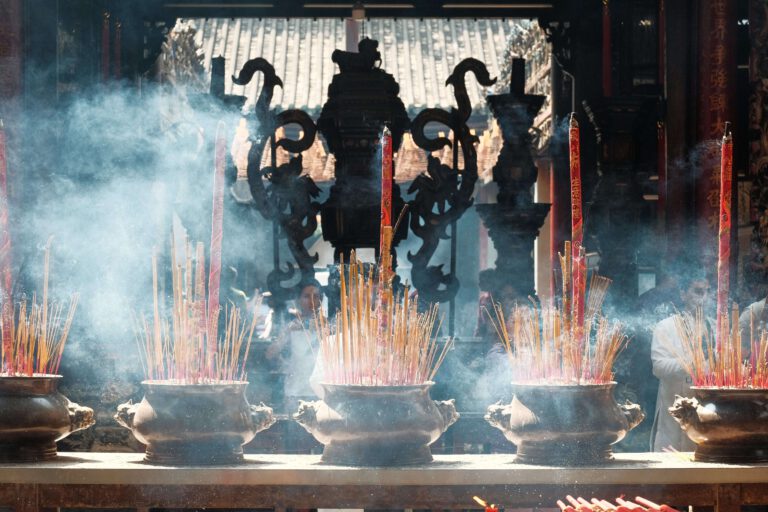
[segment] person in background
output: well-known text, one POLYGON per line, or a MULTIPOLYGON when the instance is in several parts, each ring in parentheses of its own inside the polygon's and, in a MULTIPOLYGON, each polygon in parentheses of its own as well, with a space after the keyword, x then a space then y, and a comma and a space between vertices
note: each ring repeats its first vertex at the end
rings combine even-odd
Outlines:
MULTIPOLYGON (((651 351, 653 373, 659 380, 659 387, 651 436, 651 451, 661 451, 666 448, 682 451, 692 451, 695 447, 668 411, 673 403, 676 395, 689 396, 692 379, 680 362, 682 355, 682 342, 674 325, 679 313, 666 318, 658 323, 653 332, 651 351)), ((680 301, 682 308, 682 314, 695 314, 698 309, 706 306, 710 285, 706 275, 700 267, 691 264, 689 272, 680 276, 680 301)), ((710 322, 707 319, 707 326, 712 333, 710 322)))
POLYGON ((286 325, 280 335, 267 349, 265 353, 266 359, 273 364, 273 368, 284 375, 284 396, 283 403, 284 411, 294 411, 298 405, 299 400, 313 400, 317 398, 318 394, 310 384, 310 376, 314 370, 318 346, 318 342, 313 323, 316 314, 322 314, 322 302, 323 298, 320 284, 312 278, 301 283, 295 300, 296 308, 295 312, 296 317, 286 325))
POLYGON ((658 380, 654 378, 651 357, 652 336, 655 327, 662 320, 670 316, 680 309, 680 293, 675 273, 664 267, 659 267, 656 272, 656 286, 638 297, 627 312, 624 322, 628 329, 630 341, 617 357, 614 367, 615 374, 614 378, 617 382, 615 393, 618 402, 626 400, 639 404, 649 417, 629 433, 616 449, 621 451, 638 452, 649 450, 652 422, 650 416, 655 409, 658 390, 658 380))
POLYGON ((675 273, 662 266, 656 273, 656 282, 655 287, 647 291, 638 297, 635 304, 634 310, 640 312, 644 315, 650 315, 656 319, 656 322, 673 314, 675 310, 681 308, 679 284, 675 273))
POLYGON ((761 300, 754 302, 745 308, 740 315, 739 320, 739 327, 742 343, 742 347, 749 351, 753 341, 757 342, 762 334, 768 327, 768 311, 766 308, 766 297, 761 300))

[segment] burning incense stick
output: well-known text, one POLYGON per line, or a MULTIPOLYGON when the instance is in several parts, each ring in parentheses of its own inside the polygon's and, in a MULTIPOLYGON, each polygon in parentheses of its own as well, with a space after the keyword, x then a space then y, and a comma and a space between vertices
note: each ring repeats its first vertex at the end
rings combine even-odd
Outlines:
POLYGON ((727 321, 729 312, 728 308, 730 257, 731 212, 733 143, 730 128, 730 123, 726 121, 721 151, 720 193, 718 243, 718 253, 717 274, 718 278, 717 301, 717 340, 728 338, 727 321))
POLYGON ((68 338, 78 301, 78 295, 73 293, 67 305, 55 301, 50 301, 48 295, 48 284, 50 272, 50 240, 45 249, 43 276, 43 295, 42 302, 38 304, 36 294, 32 295, 31 303, 24 298, 15 309, 11 306, 12 316, 10 322, 2 321, 2 335, 11 339, 10 346, 3 345, 3 367, 2 376, 25 376, 57 374, 60 364, 65 344, 68 338))
MULTIPOLYGON (((226 128, 223 122, 219 122, 215 140, 215 167, 213 185, 212 228, 210 246, 210 268, 208 284, 209 289, 208 318, 209 339, 216 339, 218 334, 219 300, 223 231, 223 212, 226 148, 226 128)), ((202 279, 203 274, 199 272, 198 276, 202 279)))
MULTIPOLYGON (((204 272, 205 266, 203 245, 199 242, 194 250, 188 241, 183 247, 184 255, 181 263, 176 262, 176 247, 174 242, 171 248, 173 297, 169 322, 160 307, 157 262, 156 256, 152 257, 153 289, 153 314, 151 323, 146 317, 142 316, 136 320, 137 343, 147 380, 168 381, 179 384, 202 384, 244 381, 246 377, 245 366, 257 320, 255 313, 248 323, 238 308, 230 304, 224 311, 225 331, 221 339, 212 334, 206 323, 207 301, 205 291, 204 272)), ((216 311, 217 318, 221 313, 217 306, 216 311)))
POLYGON ((515 382, 570 384, 599 384, 611 382, 613 376, 612 369, 616 357, 626 344, 627 340, 618 322, 611 323, 599 314, 611 281, 603 276, 593 275, 586 300, 584 290, 578 293, 574 290, 573 295, 579 295, 582 303, 586 304, 585 313, 586 320, 583 332, 576 330, 575 308, 570 307, 570 260, 567 242, 565 254, 561 256, 564 280, 564 295, 562 307, 552 305, 541 308, 534 306, 516 306, 507 318, 500 304, 494 304, 495 316, 491 320, 507 352, 515 382))
POLYGON ((416 385, 432 381, 451 344, 449 342, 440 349, 436 337, 439 327, 437 305, 431 305, 424 314, 418 311, 418 300, 410 298, 407 286, 402 295, 395 295, 389 283, 384 283, 383 290, 376 290, 383 285, 373 274, 372 269, 365 273, 353 250, 347 272, 341 271, 341 306, 337 313, 335 325, 330 325, 322 315, 315 316, 315 326, 320 342, 319 360, 327 383, 380 386, 385 385, 416 385))

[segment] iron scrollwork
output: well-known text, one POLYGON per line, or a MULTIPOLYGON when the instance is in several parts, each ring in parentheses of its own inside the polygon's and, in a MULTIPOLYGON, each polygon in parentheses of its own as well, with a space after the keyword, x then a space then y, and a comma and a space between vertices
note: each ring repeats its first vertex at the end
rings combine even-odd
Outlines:
POLYGON ((272 297, 273 307, 284 302, 304 280, 314 278, 314 263, 318 260, 318 255, 310 255, 303 242, 317 230, 317 216, 320 206, 315 200, 321 191, 309 176, 302 176, 302 161, 301 152, 311 147, 317 131, 315 124, 306 112, 296 109, 287 110, 277 113, 270 109, 274 88, 283 84, 276 74, 273 66, 264 58, 256 58, 245 63, 238 76, 232 76, 233 84, 246 85, 257 71, 264 75, 264 82, 253 112, 247 116, 251 146, 248 154, 247 171, 248 181, 254 207, 267 219, 275 222, 286 236, 289 249, 296 263, 302 279, 296 280, 296 267, 288 262, 282 269, 277 258, 273 269, 267 277, 267 284, 272 297), (275 140, 276 129, 289 124, 298 124, 303 132, 299 139, 284 138, 275 140), (275 156, 278 147, 299 155, 291 157, 287 163, 277 166, 275 156), (261 168, 262 155, 267 144, 271 146, 272 164, 261 168), (295 284, 286 286, 292 280, 295 284))
POLYGON ((497 79, 491 79, 485 64, 475 58, 467 58, 460 62, 446 81, 446 85, 453 85, 454 93, 458 108, 452 108, 450 112, 439 108, 429 108, 420 112, 412 122, 411 130, 414 141, 421 148, 431 152, 439 150, 447 146, 454 149, 454 168, 444 165, 436 158, 429 156, 426 174, 416 178, 408 191, 416 194, 410 205, 410 227, 413 233, 424 241, 421 246, 414 254, 409 252, 408 257, 413 266, 412 279, 421 296, 432 302, 447 302, 454 298, 460 286, 455 274, 443 272, 442 265, 429 265, 430 261, 438 246, 440 239, 448 239, 447 227, 460 218, 473 203, 472 196, 478 176, 476 151, 474 145, 479 139, 470 132, 467 122, 471 114, 471 103, 466 89, 465 74, 472 72, 480 84, 487 87, 495 83, 497 79), (446 137, 429 138, 425 133, 425 126, 433 121, 448 127, 454 134, 454 140, 459 146, 454 148, 450 139, 446 137), (460 148, 464 161, 464 170, 458 170, 456 153, 460 148))

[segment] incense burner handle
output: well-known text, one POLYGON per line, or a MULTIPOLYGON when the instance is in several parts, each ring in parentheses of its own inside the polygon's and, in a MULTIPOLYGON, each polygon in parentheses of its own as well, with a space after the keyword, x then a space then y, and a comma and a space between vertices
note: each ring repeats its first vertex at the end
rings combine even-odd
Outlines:
POLYGON ((263 402, 258 405, 250 405, 250 419, 252 424, 253 434, 257 433, 267 429, 273 425, 276 421, 272 408, 267 406, 263 402))
POLYGON ((127 402, 119 405, 118 405, 116 414, 114 415, 114 419, 121 425, 131 430, 133 429, 133 422, 137 409, 140 404, 134 404, 132 399, 127 402))
POLYGON ((619 407, 627 422, 628 426, 628 431, 633 429, 641 423, 645 418, 645 414, 639 405, 626 400, 625 404, 619 404, 619 407))
POLYGON ((292 418, 308 431, 311 433, 318 428, 318 418, 317 420, 318 409, 322 403, 321 401, 305 401, 301 400, 298 411, 292 415, 292 418))
POLYGON ((74 432, 85 429, 95 424, 94 412, 92 408, 80 405, 71 401, 67 400, 67 406, 70 423, 70 432, 74 432))
POLYGON ((490 425, 502 431, 506 436, 509 431, 510 433, 510 428, 512 413, 512 404, 503 404, 501 400, 488 407, 484 418, 490 425))
POLYGON ((455 407, 455 399, 441 401, 437 400, 433 400, 433 402, 439 411, 444 422, 443 433, 454 423, 458 420, 460 416, 455 407))
POLYGON ((700 404, 696 398, 687 398, 676 395, 673 405, 668 409, 673 418, 680 424, 682 429, 686 431, 691 427, 695 427, 700 425, 702 408, 700 404))

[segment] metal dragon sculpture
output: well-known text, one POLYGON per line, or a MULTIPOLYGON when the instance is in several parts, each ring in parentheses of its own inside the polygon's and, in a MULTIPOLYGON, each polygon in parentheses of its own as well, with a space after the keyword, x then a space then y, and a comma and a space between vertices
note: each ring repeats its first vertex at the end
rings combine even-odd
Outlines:
POLYGON ((445 273, 442 265, 430 265, 430 261, 436 250, 441 239, 448 239, 447 228, 462 216, 473 203, 472 196, 478 176, 476 151, 474 145, 479 139, 471 133, 467 123, 472 109, 466 86, 465 75, 472 71, 480 84, 487 87, 495 83, 497 79, 491 79, 485 64, 475 58, 467 58, 458 63, 444 85, 453 85, 454 93, 458 108, 453 108, 449 111, 437 108, 429 108, 420 112, 412 122, 411 129, 414 142, 420 147, 430 152, 439 150, 447 146, 453 148, 453 167, 442 164, 436 157, 428 156, 427 172, 415 179, 408 192, 416 195, 410 203, 410 227, 412 232, 423 240, 421 247, 414 253, 409 252, 408 257, 413 266, 412 279, 421 296, 432 302, 446 302, 454 299, 459 287, 458 278, 451 272, 445 273), (448 137, 429 138, 425 133, 426 124, 433 122, 447 126, 454 133, 455 147, 448 137), (458 169, 458 153, 461 149, 464 162, 464 170, 458 169))
POLYGON ((286 110, 278 113, 270 109, 274 88, 283 85, 271 64, 263 58, 255 58, 245 63, 238 75, 231 78, 236 85, 247 85, 257 71, 263 73, 264 82, 253 112, 247 116, 251 146, 248 154, 247 169, 248 182, 254 206, 263 217, 275 223, 274 267, 266 279, 273 307, 286 301, 303 281, 314 277, 314 264, 318 259, 317 255, 310 255, 303 242, 317 229, 317 216, 320 206, 315 200, 321 192, 311 178, 302 174, 302 161, 301 152, 311 147, 316 135, 316 125, 306 112, 296 109, 286 110), (282 231, 286 236, 289 249, 297 265, 287 263, 281 268, 279 254, 278 231, 282 231), (277 129, 288 124, 298 124, 302 130, 302 135, 298 140, 287 138, 276 140, 275 133, 277 129), (277 147, 299 155, 291 157, 287 163, 277 166, 276 159, 277 147), (262 154, 269 143, 272 157, 270 165, 261 168, 262 154), (301 279, 296 279, 297 270, 301 275, 301 279), (295 284, 286 286, 289 281, 295 284))

